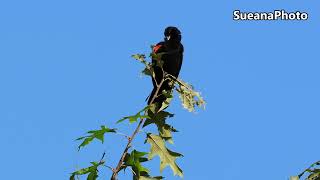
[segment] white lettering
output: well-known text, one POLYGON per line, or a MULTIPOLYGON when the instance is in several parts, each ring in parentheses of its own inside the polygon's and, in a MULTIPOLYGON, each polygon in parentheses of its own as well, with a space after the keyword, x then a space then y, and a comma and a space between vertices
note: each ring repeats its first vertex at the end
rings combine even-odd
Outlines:
POLYGON ((301 19, 303 20, 307 20, 308 18, 308 14, 304 12, 305 13, 301 13, 301 19))
POLYGON ((274 13, 275 14, 274 19, 277 20, 280 16, 281 18, 281 13, 282 15, 281 11, 277 10, 275 10, 274 13))
POLYGON ((247 18, 247 20, 253 20, 253 13, 248 13, 247 18))
POLYGON ((287 12, 284 10, 275 10, 272 12, 242 12, 239 10, 234 10, 233 13, 233 20, 279 20, 277 19, 284 20, 307 20, 308 18, 308 13, 304 12, 297 11, 295 12, 287 12))
POLYGON ((233 19, 235 20, 239 20, 240 18, 239 13, 240 15, 240 11, 239 10, 235 10, 233 13, 233 19))

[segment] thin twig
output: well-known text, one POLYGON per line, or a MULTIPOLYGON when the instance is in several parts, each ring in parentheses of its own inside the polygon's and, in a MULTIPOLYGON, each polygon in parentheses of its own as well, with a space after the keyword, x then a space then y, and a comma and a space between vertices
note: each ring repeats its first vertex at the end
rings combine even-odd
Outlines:
POLYGON ((99 162, 99 164, 103 161, 103 157, 104 159, 106 152, 105 154, 105 150, 99 162))
POLYGON ((177 82, 181 85, 185 87, 190 90, 193 90, 189 85, 183 82, 178 78, 177 78, 172 75, 167 73, 167 77, 168 76, 173 79, 173 80, 177 82))
POLYGON ((109 168, 112 172, 113 170, 113 168, 107 165, 103 165, 103 166, 109 168))
POLYGON ((118 135, 124 136, 127 140, 129 137, 129 136, 125 134, 120 132, 116 132, 117 136, 118 135))

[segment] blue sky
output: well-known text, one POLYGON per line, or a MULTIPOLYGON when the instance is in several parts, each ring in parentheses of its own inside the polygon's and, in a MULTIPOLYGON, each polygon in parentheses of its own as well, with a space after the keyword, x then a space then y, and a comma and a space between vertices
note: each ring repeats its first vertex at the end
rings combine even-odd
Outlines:
MULTIPOLYGON (((174 100, 169 110, 175 113, 175 117, 169 121, 181 132, 174 134, 175 145, 169 145, 172 150, 180 152, 185 156, 177 161, 184 171, 184 179, 225 180, 241 179, 246 180, 282 180, 300 172, 311 163, 320 159, 317 151, 320 147, 317 139, 319 130, 320 86, 319 82, 320 72, 319 51, 320 3, 316 1, 179 1, 104 1, 62 0, 48 1, 13 1, 0 1, 0 134, 1 140, 0 157, 1 179, 52 180, 68 179, 70 173, 78 167, 85 167, 92 161, 99 160, 104 150, 107 154, 106 159, 108 165, 114 166, 124 146, 125 140, 116 135, 106 136, 106 144, 96 142, 77 153, 78 142, 73 141, 88 130, 97 129, 101 125, 115 127, 115 121, 123 116, 135 113, 145 105, 144 100, 151 90, 151 82, 149 78, 140 76, 141 65, 129 56, 136 53, 149 53, 149 46, 163 39, 163 30, 168 24, 181 28, 185 49, 185 56, 181 74, 181 78, 195 86, 203 95, 208 103, 205 111, 199 110, 195 115, 182 109, 178 99, 174 100), (288 11, 305 11, 309 13, 309 21, 237 22, 232 20, 232 12, 237 9, 244 11, 272 11, 276 9, 284 9, 288 11)), ((141 151, 147 151, 150 146, 139 143, 145 138, 142 133, 135 142, 134 147, 141 151)), ((153 175, 159 175, 159 159, 155 158, 149 165, 153 175)), ((117 127, 126 134, 133 128, 125 123, 117 127)), ((169 179, 180 179, 172 176, 172 171, 168 167, 162 174, 169 179)), ((101 173, 101 179, 105 179, 111 175, 105 168, 101 173)), ((129 172, 120 174, 120 179, 131 179, 129 172)))

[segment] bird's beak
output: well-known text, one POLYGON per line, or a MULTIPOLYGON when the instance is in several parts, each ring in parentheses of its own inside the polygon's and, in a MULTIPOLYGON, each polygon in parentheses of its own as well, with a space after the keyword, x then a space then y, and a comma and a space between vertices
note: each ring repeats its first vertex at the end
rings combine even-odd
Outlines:
POLYGON ((169 41, 170 40, 170 36, 168 36, 165 38, 169 41))

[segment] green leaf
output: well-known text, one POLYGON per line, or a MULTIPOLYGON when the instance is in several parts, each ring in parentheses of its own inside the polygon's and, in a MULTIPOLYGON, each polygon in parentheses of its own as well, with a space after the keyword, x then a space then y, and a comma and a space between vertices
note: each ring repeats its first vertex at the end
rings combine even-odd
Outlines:
POLYGON ((147 135, 147 141, 151 146, 150 154, 149 154, 148 158, 151 159, 155 156, 158 155, 160 158, 160 169, 161 173, 162 171, 166 166, 170 166, 174 174, 174 175, 178 175, 181 177, 183 177, 183 173, 182 171, 175 162, 176 158, 181 157, 182 155, 176 152, 174 152, 168 149, 165 145, 165 143, 163 139, 159 136, 150 133, 148 134, 147 135))
POLYGON ((144 158, 145 155, 149 153, 144 152, 140 152, 136 150, 133 150, 130 154, 128 153, 125 158, 124 163, 125 166, 131 166, 131 167, 135 174, 133 175, 137 177, 137 178, 141 176, 140 175, 144 173, 144 174, 148 174, 149 170, 141 165, 141 162, 144 162, 148 160, 149 159, 144 158))
POLYGON ((88 168, 83 168, 79 170, 72 173, 70 177, 70 180, 75 180, 75 176, 79 175, 83 175, 88 174, 87 180, 96 180, 98 176, 98 168, 99 166, 104 164, 104 161, 99 161, 101 162, 91 162, 92 166, 86 167, 88 168))
POLYGON ((131 56, 133 57, 133 58, 139 61, 145 65, 145 67, 143 71, 142 72, 143 74, 154 77, 155 76, 153 67, 152 67, 151 63, 147 62, 145 58, 146 58, 144 54, 136 54, 131 56))
POLYGON ((146 62, 145 58, 146 58, 144 54, 136 54, 131 56, 133 57, 133 58, 143 63, 146 62))
POLYGON ((166 111, 162 111, 155 113, 152 111, 148 111, 148 115, 149 117, 145 122, 143 126, 144 127, 152 123, 156 123, 158 121, 163 121, 167 118, 170 118, 174 116, 174 114, 172 114, 166 111))
POLYGON ((92 130, 87 132, 89 135, 90 133, 90 135, 78 138, 75 140, 83 140, 83 142, 78 146, 78 150, 82 149, 80 148, 83 147, 84 147, 92 142, 95 138, 99 140, 103 143, 104 141, 104 134, 107 133, 116 133, 116 129, 112 129, 108 128, 105 126, 101 126, 101 129, 99 130, 92 130))
POLYGON ((165 89, 162 93, 164 96, 165 94, 166 99, 161 105, 160 109, 157 111, 161 111, 165 109, 169 106, 170 103, 173 98, 172 93, 172 91, 168 92, 166 92, 165 89))
POLYGON ((98 176, 98 172, 97 171, 94 171, 90 172, 87 178, 87 180, 96 180, 98 176))
POLYGON ((141 72, 144 74, 148 76, 153 76, 153 69, 151 69, 147 67, 141 72))
POLYGON ((140 152, 136 150, 133 150, 130 154, 128 153, 125 158, 123 167, 121 168, 125 168, 129 166, 131 167, 134 173, 133 175, 133 179, 136 180, 156 180, 163 179, 163 177, 162 176, 152 177, 149 174, 149 170, 141 165, 142 162, 144 162, 148 161, 148 158, 143 157, 149 153, 144 152, 140 152))
POLYGON ((138 118, 139 119, 149 118, 149 116, 145 115, 141 115, 141 113, 146 111, 146 110, 150 108, 150 106, 147 106, 141 110, 137 113, 135 115, 129 116, 124 117, 116 122, 117 123, 123 122, 124 120, 128 119, 130 123, 130 124, 136 122, 137 122, 138 118))
POLYGON ((177 132, 177 130, 170 125, 166 123, 166 118, 170 117, 169 118, 174 116, 175 115, 165 111, 161 111, 155 114, 153 112, 149 111, 148 112, 148 116, 150 116, 150 118, 146 120, 143 126, 144 127, 148 125, 153 123, 156 124, 160 136, 167 141, 172 144, 173 144, 172 136, 171 132, 177 132))
POLYGON ((163 94, 166 98, 164 102, 161 103, 163 104, 155 103, 152 104, 148 106, 150 106, 150 110, 155 113, 155 112, 159 112, 162 111, 168 107, 170 103, 173 98, 172 93, 172 91, 166 92, 168 91, 163 90, 162 92, 162 96, 163 94))

